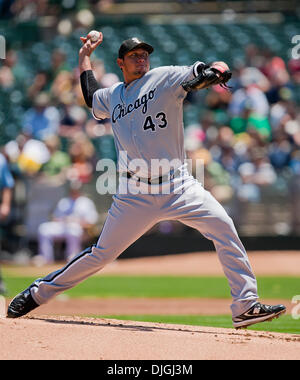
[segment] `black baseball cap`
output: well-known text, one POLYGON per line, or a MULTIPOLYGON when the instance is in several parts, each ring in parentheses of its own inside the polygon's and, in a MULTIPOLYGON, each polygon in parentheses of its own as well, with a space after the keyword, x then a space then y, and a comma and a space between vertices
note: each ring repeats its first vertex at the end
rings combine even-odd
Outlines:
POLYGON ((142 48, 146 50, 150 54, 153 52, 154 48, 150 45, 136 37, 133 37, 122 42, 122 43, 119 49, 119 58, 123 58, 126 53, 135 49, 142 48))

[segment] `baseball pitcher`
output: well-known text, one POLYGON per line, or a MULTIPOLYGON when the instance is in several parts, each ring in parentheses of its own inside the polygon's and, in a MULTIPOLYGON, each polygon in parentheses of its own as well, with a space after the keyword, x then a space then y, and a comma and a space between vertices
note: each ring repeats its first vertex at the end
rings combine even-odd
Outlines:
POLYGON ((17 318, 26 314, 35 308, 47 302, 60 293, 74 286, 100 270, 106 265, 114 260, 127 248, 154 225, 163 220, 176 220, 196 229, 208 239, 212 240, 230 286, 232 299, 231 309, 234 327, 240 328, 277 317, 287 310, 283 305, 270 306, 258 302, 257 284, 245 250, 238 236, 232 220, 218 202, 189 172, 185 163, 183 117, 183 101, 188 91, 200 90, 218 84, 226 87, 231 75, 229 68, 224 62, 204 63, 199 61, 190 66, 167 66, 150 69, 150 56, 154 50, 151 45, 136 38, 130 38, 121 44, 118 54, 117 63, 122 72, 124 81, 109 88, 99 89, 92 70, 90 56, 95 49, 102 43, 103 36, 100 32, 98 40, 92 41, 89 34, 81 39, 83 45, 79 53, 79 62, 81 85, 86 104, 92 109, 93 115, 96 119, 110 118, 118 154, 119 188, 115 195, 100 236, 96 244, 80 253, 61 269, 37 280, 13 299, 8 308, 7 317, 17 318))

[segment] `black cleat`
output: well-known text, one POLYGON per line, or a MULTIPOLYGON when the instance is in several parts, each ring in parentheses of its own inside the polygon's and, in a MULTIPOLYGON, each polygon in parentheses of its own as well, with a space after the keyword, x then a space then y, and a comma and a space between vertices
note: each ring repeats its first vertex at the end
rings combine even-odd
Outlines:
POLYGON ((10 303, 8 307, 7 314, 7 318, 18 318, 25 315, 39 306, 32 298, 30 289, 32 288, 32 285, 26 289, 15 297, 10 303))
POLYGON ((286 307, 283 305, 279 305, 271 306, 262 304, 258 302, 253 306, 246 312, 234 318, 233 319, 233 326, 236 328, 247 328, 247 326, 266 321, 270 321, 275 318, 277 318, 282 314, 286 313, 286 307))

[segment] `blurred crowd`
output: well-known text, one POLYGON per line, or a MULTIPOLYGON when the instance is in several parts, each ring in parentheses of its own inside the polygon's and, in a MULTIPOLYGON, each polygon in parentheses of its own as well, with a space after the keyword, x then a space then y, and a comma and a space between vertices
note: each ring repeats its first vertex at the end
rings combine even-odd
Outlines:
POLYGON ((120 2, 117 0, 69 0, 65 1, 55 0, 0 0, 0 17, 8 19, 14 18, 18 21, 26 21, 35 19, 44 16, 56 16, 60 15, 64 12, 79 10, 85 8, 90 8, 96 11, 100 12, 114 4, 116 2, 120 2))
MULTIPOLYGON (((7 18, 16 18, 21 21, 30 20, 43 16, 56 16, 65 12, 89 8, 96 12, 100 13, 107 10, 115 4, 130 2, 129 0, 67 0, 63 1, 57 0, 0 0, 0 16, 7 18)), ((201 0, 177 0, 174 2, 186 4, 189 3, 193 4, 201 2, 201 0)))
MULTIPOLYGON (((295 90, 300 82, 300 67, 299 60, 286 61, 266 50, 250 44, 245 50, 245 60, 233 67, 233 77, 230 82, 231 90, 227 91, 218 86, 202 91, 187 99, 184 111, 188 111, 189 104, 203 103, 205 111, 201 113, 198 123, 185 125, 185 143, 188 158, 203 160, 205 167, 204 174, 205 186, 221 203, 228 204, 233 201, 260 203, 264 194, 293 199, 295 215, 292 228, 300 225, 297 216, 299 207, 300 167, 300 129, 299 106, 295 97, 295 90)), ((85 105, 80 86, 78 69, 68 65, 65 52, 57 48, 51 52, 51 69, 37 71, 30 86, 24 86, 24 68, 18 57, 18 51, 10 49, 0 67, 0 87, 9 93, 10 89, 21 88, 26 101, 26 112, 21 115, 22 127, 11 140, 0 146, 1 153, 5 156, 15 178, 20 181, 33 180, 37 183, 52 186, 76 181, 82 184, 91 184, 95 179, 97 161, 102 158, 116 159, 110 120, 98 121, 93 119, 90 111, 85 105)), ((93 68, 100 87, 108 87, 122 79, 114 73, 106 72, 104 62, 94 57, 93 68)), ((15 1, 14 4, 23 3, 30 4, 30 1, 15 1)))
MULTIPOLYGON (((26 90, 27 109, 22 117, 22 127, 20 133, 13 139, 1 147, 1 151, 7 158, 15 172, 19 171, 29 176, 37 176, 39 180, 60 181, 67 179, 78 180, 83 183, 89 183, 93 173, 95 162, 100 158, 102 149, 100 139, 107 135, 112 143, 113 138, 110 123, 106 120, 98 122, 92 118, 89 110, 85 106, 79 83, 79 74, 77 69, 70 69, 65 63, 65 54, 59 50, 55 50, 52 55, 52 64, 50 72, 37 72, 32 83, 26 90)), ((0 84, 2 88, 15 88, 15 84, 18 80, 18 60, 16 51, 9 50, 5 61, 0 68, 0 84)), ((109 86, 120 80, 116 74, 106 73, 103 62, 97 59, 93 61, 94 72, 101 87, 109 86)), ((111 158, 115 158, 115 152, 111 151, 111 158)))
POLYGON ((220 201, 225 202, 233 198, 237 199, 242 202, 261 202, 263 195, 278 197, 278 203, 282 197, 289 201, 294 198, 294 207, 299 204, 299 199, 300 153, 300 124, 299 101, 296 96, 296 90, 300 83, 300 61, 291 59, 288 63, 266 50, 260 49, 254 45, 248 45, 245 50, 245 61, 234 68, 232 81, 230 81, 231 91, 227 91, 216 85, 205 97, 205 111, 201 116, 199 122, 186 128, 186 147, 189 157, 202 159, 205 164, 205 184, 220 201))
MULTIPOLYGON (((98 212, 96 204, 98 200, 91 197, 96 191, 95 182, 97 161, 102 158, 109 158, 116 161, 116 154, 110 120, 97 121, 93 118, 90 111, 85 105, 80 86, 78 69, 67 66, 65 53, 60 50, 53 50, 50 71, 37 71, 31 85, 26 87, 23 82, 25 78, 22 65, 19 61, 17 51, 10 49, 0 67, 0 88, 10 95, 19 85, 24 92, 25 112, 20 115, 21 125, 14 137, 0 146, 0 151, 8 164, 15 181, 15 198, 13 202, 11 216, 4 225, 0 224, 0 232, 4 227, 10 243, 17 243, 13 237, 17 226, 25 226, 26 231, 18 233, 26 239, 18 243, 19 247, 28 247, 30 238, 36 238, 42 241, 41 246, 46 246, 37 257, 39 263, 43 262, 45 257, 49 258, 53 255, 49 239, 54 245, 54 237, 65 235, 66 239, 67 257, 77 251, 79 242, 76 244, 76 237, 82 239, 94 238, 99 232, 99 217, 93 217, 94 223, 87 223, 86 220, 90 220, 86 214, 91 207, 87 197, 94 202, 93 216, 98 212), (59 199, 65 196, 63 204, 71 204, 63 223, 66 230, 58 231, 57 217, 53 220, 55 210, 59 205, 59 199), (72 218, 79 224, 76 231, 82 230, 81 234, 70 234, 67 226, 72 218), (72 189, 75 185, 80 187, 79 204, 77 208, 72 189), (51 229, 46 234, 45 229, 51 229)), ((96 58, 93 62, 93 70, 100 86, 107 87, 120 80, 114 73, 106 73, 103 61, 96 58)), ((1 126, 2 136, 5 126, 2 118, 1 126)), ((0 113, 6 111, 2 102, 0 113)))

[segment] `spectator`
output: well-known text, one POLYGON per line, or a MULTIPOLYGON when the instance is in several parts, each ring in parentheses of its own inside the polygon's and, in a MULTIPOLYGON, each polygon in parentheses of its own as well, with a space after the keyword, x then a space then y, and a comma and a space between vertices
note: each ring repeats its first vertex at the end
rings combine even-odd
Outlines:
POLYGON ((60 49, 55 49, 52 54, 51 59, 51 67, 48 73, 49 75, 50 81, 53 82, 59 74, 61 72, 69 72, 70 68, 66 61, 66 56, 65 52, 60 49))
POLYGON ((291 59, 288 63, 288 68, 291 75, 291 77, 295 84, 298 85, 300 84, 300 60, 298 59, 291 59))
POLYGON ((72 181, 78 181, 85 184, 90 183, 93 177, 94 167, 94 158, 95 150, 93 145, 85 133, 79 132, 72 139, 68 152, 71 158, 71 166, 68 172, 68 179, 72 181))
POLYGON ((66 95, 71 93, 72 91, 73 81, 73 77, 72 73, 66 70, 61 70, 63 71, 58 72, 55 77, 52 83, 51 89, 51 93, 53 97, 57 102, 61 103, 66 96, 66 95))
POLYGON ((90 119, 85 126, 86 133, 93 143, 97 152, 97 158, 100 159, 104 158, 105 159, 110 159, 117 163, 117 156, 113 134, 112 127, 109 119, 98 121, 94 119, 90 119))
POLYGON ((87 114, 84 108, 77 105, 73 103, 72 95, 66 95, 63 100, 61 106, 61 110, 62 116, 59 129, 59 136, 68 138, 72 138, 73 135, 79 132, 83 132, 87 121, 87 114))
POLYGON ((92 62, 92 67, 95 74, 95 78, 96 78, 98 82, 100 87, 105 88, 110 87, 114 84, 118 82, 120 82, 119 78, 116 74, 112 73, 106 73, 104 62, 100 59, 97 59, 92 62))
POLYGON ((288 166, 290 161, 291 157, 292 146, 290 142, 287 134, 283 131, 280 130, 273 134, 273 140, 269 146, 269 154, 270 162, 275 170, 280 170, 288 166))
POLYGON ((50 153, 45 144, 41 141, 33 139, 28 139, 25 143, 19 156, 17 161, 20 171, 28 176, 35 176, 39 171, 44 164, 49 161, 50 157, 50 153))
POLYGON ((270 82, 270 87, 268 91, 266 91, 266 95, 270 104, 274 104, 287 96, 287 97, 291 97, 292 91, 292 86, 285 62, 281 58, 276 56, 272 56, 266 63, 262 70, 268 78, 270 82))
POLYGON ((49 181, 54 182, 58 184, 64 184, 67 178, 67 171, 71 165, 71 160, 68 154, 60 150, 61 145, 59 137, 55 136, 49 136, 44 142, 50 154, 50 159, 41 167, 40 174, 40 180, 41 178, 45 181, 49 181))
POLYGON ((274 184, 277 178, 276 172, 274 170, 268 158, 264 149, 260 148, 253 148, 250 153, 250 161, 245 163, 241 164, 238 170, 241 177, 242 183, 238 186, 237 193, 239 199, 245 201, 256 202, 260 202, 261 198, 261 188, 274 184))
MULTIPOLYGON (((239 133, 247 131, 250 127, 256 129, 264 138, 269 139, 271 132, 271 127, 268 118, 270 107, 266 96, 257 83, 251 83, 252 77, 244 77, 242 81, 243 87, 234 92, 229 108, 229 111, 232 117, 230 123, 231 127, 235 133, 239 133)), ((252 80, 256 82, 256 79, 252 80)))
POLYGON ((28 87, 27 94, 28 98, 33 102, 35 98, 40 94, 38 93, 44 92, 48 90, 49 83, 49 79, 48 75, 46 71, 39 71, 35 76, 33 80, 31 85, 28 87))
POLYGON ((228 124, 229 122, 228 108, 232 98, 232 93, 224 89, 220 86, 213 86, 211 90, 208 93, 205 100, 206 105, 208 109, 212 110, 214 116, 214 120, 219 124, 228 124))
MULTIPOLYGON (((11 211, 11 206, 13 194, 14 180, 10 171, 6 160, 4 156, 0 153, 0 238, 2 241, 2 230, 5 226, 5 222, 9 216, 11 211)), ((6 294, 6 288, 0 273, 0 294, 6 294)), ((1 249, 1 244, 0 247, 1 249)))
POLYGON ((15 82, 15 80, 13 72, 10 67, 6 64, 4 64, 0 69, 0 83, 1 87, 6 88, 11 88, 14 86, 15 82))
POLYGON ((245 49, 245 65, 248 67, 254 67, 258 68, 262 67, 265 59, 264 58, 261 54, 260 50, 258 46, 252 43, 248 45, 247 45, 245 49))
POLYGON ((12 193, 12 189, 14 185, 14 180, 10 171, 5 157, 0 152, 0 188, 1 192, 0 215, 0 220, 2 220, 6 219, 9 215, 11 208, 12 193))
POLYGON ((36 19, 36 18, 47 14, 48 6, 48 0, 42 0, 37 2, 36 0, 16 0, 12 2, 10 9, 10 10, 14 15, 15 19, 19 20, 20 21, 27 21, 36 19))
POLYGON ((12 90, 18 87, 21 89, 24 81, 24 76, 26 76, 26 70, 23 65, 18 62, 18 56, 16 50, 10 49, 6 52, 6 56, 2 66, 0 69, 0 83, 1 87, 12 90))
POLYGON ((27 111, 24 116, 23 133, 24 133, 35 139, 42 140, 52 135, 57 134, 59 128, 60 120, 60 115, 58 110, 54 107, 50 105, 50 99, 47 93, 42 92, 36 97, 34 102, 34 106, 27 111))
POLYGON ((81 251, 81 244, 87 233, 98 222, 98 214, 95 206, 92 200, 82 194, 80 182, 73 182, 70 186, 70 193, 68 197, 61 199, 58 203, 53 215, 52 221, 46 222, 41 224, 38 231, 38 237, 39 251, 38 256, 34 258, 34 262, 38 265, 49 264, 55 262, 54 247, 54 242, 62 240, 66 242, 65 259, 69 261, 74 255, 81 251))
POLYGON ((291 159, 289 164, 292 174, 289 184, 289 193, 291 205, 292 205, 291 210, 291 216, 290 216, 292 228, 292 232, 298 235, 300 234, 300 196, 299 198, 300 190, 300 149, 298 148, 291 153, 291 159))
POLYGON ((252 110, 250 112, 265 118, 269 115, 269 104, 264 92, 269 88, 270 84, 267 78, 256 68, 244 68, 240 74, 240 83, 242 87, 236 90, 233 94, 229 107, 229 112, 232 117, 244 117, 245 111, 252 110))
POLYGON ((295 149, 291 154, 291 159, 289 165, 291 169, 293 174, 300 177, 300 149, 295 149))
POLYGON ((271 106, 269 118, 271 126, 273 133, 280 129, 282 125, 286 119, 288 114, 288 104, 285 100, 280 100, 271 106))

